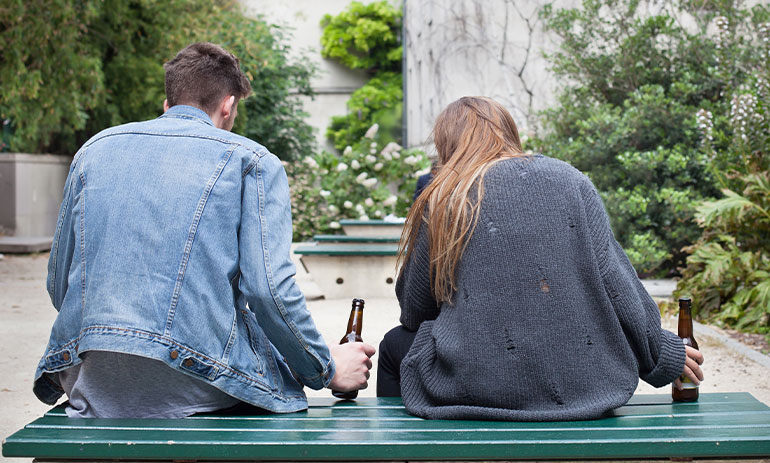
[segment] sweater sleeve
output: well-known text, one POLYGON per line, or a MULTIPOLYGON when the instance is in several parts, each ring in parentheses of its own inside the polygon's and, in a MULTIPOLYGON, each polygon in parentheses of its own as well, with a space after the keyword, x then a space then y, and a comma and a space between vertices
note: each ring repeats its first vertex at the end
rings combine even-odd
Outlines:
POLYGON ((431 290, 429 258, 429 248, 426 225, 422 223, 412 251, 409 258, 405 263, 396 283, 396 293, 401 309, 400 323, 410 331, 416 331, 423 321, 435 319, 439 313, 439 306, 436 301, 431 290))
POLYGON ((604 286, 627 339, 638 361, 640 378, 655 387, 661 387, 674 381, 683 371, 686 356, 684 345, 679 337, 661 327, 659 309, 640 281, 626 254, 615 239, 610 226, 608 217, 598 192, 586 177, 582 192, 590 235, 604 286))

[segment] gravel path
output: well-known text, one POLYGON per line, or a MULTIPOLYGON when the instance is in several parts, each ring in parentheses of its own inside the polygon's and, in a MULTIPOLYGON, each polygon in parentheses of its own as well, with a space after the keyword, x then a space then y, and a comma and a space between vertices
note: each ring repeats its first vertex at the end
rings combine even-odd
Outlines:
MULTIPOLYGON (((56 312, 52 307, 45 289, 45 278, 47 270, 47 254, 19 256, 6 254, 0 261, 0 350, 5 354, 0 357, 0 371, 4 371, 0 383, 0 437, 8 436, 42 414, 50 407, 38 401, 32 393, 32 377, 37 363, 43 352, 56 312)), ((694 331, 706 359, 704 370, 706 379, 701 388, 701 392, 749 392, 766 404, 770 404, 770 357, 740 343, 721 330, 708 326, 698 325, 694 331)), ((309 305, 320 331, 329 342, 336 342, 342 336, 350 309, 350 300, 319 300, 318 289, 299 265, 297 279, 309 300, 309 305)), ((393 299, 367 299, 364 320, 364 340, 377 346, 385 332, 398 323, 398 303, 393 299)), ((636 391, 640 393, 669 393, 667 388, 656 390, 643 382, 636 391)), ((374 396, 375 375, 368 389, 361 392, 362 397, 374 396)), ((677 325, 673 318, 666 318, 663 324, 674 331, 677 325)), ((329 391, 308 391, 311 396, 328 396, 329 391)), ((25 460, 7 459, 18 463, 25 460)))

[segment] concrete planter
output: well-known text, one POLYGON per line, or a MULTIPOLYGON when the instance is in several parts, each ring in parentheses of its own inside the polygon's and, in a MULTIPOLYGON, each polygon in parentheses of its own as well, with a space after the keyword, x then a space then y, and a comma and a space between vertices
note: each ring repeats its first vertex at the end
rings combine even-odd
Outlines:
POLYGON ((40 154, 0 153, 0 252, 36 252, 49 250, 57 222, 58 212, 67 175, 72 158, 68 156, 60 156, 40 154))

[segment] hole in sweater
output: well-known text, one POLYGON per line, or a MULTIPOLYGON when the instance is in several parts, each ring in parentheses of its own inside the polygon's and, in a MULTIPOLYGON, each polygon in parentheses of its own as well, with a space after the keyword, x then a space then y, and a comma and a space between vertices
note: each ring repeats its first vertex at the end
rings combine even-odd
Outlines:
POLYGON ((540 288, 543 293, 549 293, 550 291, 550 286, 549 286, 546 278, 542 278, 540 281, 540 288))
POLYGON ((516 346, 507 328, 504 329, 505 339, 505 347, 508 352, 512 354, 516 353, 515 352, 516 346))
POLYGON ((558 388, 554 382, 550 382, 549 384, 551 391, 553 400, 558 404, 560 405, 564 405, 564 402, 560 395, 558 388))
POLYGON ((567 216, 567 223, 569 228, 573 228, 576 226, 576 222, 575 221, 571 216, 567 216))
POLYGON ((486 223, 487 230, 488 230, 490 234, 495 234, 498 232, 498 228, 495 226, 494 222, 490 221, 486 223))

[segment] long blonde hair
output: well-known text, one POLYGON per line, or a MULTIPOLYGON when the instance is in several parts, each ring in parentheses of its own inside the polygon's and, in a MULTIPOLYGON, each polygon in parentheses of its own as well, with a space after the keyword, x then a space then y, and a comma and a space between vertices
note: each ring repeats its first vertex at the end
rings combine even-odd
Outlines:
POLYGON ((438 169, 433 179, 414 202, 407 216, 400 243, 398 261, 402 271, 412 252, 421 224, 426 222, 429 244, 431 287, 437 302, 449 302, 456 289, 456 267, 475 229, 484 192, 483 178, 493 164, 503 159, 524 156, 515 122, 507 110, 494 100, 484 97, 463 97, 448 105, 436 119, 432 137, 438 153, 438 169))

